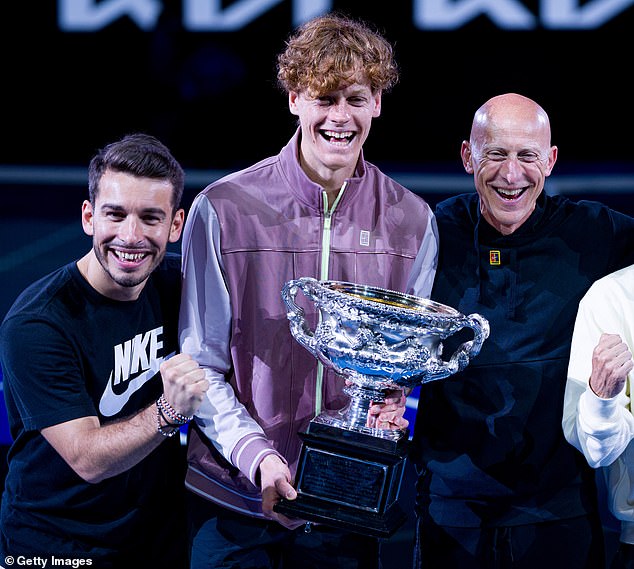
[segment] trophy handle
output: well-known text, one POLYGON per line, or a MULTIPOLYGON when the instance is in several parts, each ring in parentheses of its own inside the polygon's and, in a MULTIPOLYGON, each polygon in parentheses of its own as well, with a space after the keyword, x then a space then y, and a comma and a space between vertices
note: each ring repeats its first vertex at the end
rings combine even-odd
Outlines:
POLYGON ((466 316, 466 324, 461 328, 471 328, 474 332, 474 337, 472 340, 462 343, 447 362, 441 360, 436 362, 436 365, 427 370, 422 383, 445 378, 462 370, 469 364, 470 359, 478 355, 485 340, 488 338, 490 331, 488 320, 476 313, 466 316))
POLYGON ((304 309, 295 302, 297 292, 300 288, 306 297, 313 298, 313 288, 310 284, 314 279, 298 279, 286 282, 281 291, 282 299, 287 308, 287 317, 290 322, 291 333, 297 341, 316 357, 320 358, 316 345, 313 331, 309 329, 306 323, 304 309))

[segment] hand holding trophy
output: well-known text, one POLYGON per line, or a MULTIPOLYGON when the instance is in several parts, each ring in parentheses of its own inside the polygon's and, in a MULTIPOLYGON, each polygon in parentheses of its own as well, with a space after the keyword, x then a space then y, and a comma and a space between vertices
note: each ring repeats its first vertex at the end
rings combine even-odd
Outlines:
POLYGON ((465 316, 451 307, 429 300, 398 292, 340 281, 323 281, 305 277, 285 283, 282 293, 293 337, 320 361, 347 380, 344 390, 351 400, 342 410, 322 412, 310 422, 306 433, 301 433, 303 444, 295 482, 297 500, 283 500, 274 508, 285 515, 328 524, 379 537, 390 537, 407 518, 397 503, 398 493, 406 459, 408 431, 381 429, 367 426, 368 410, 372 402, 382 402, 391 390, 415 387, 420 384, 445 378, 465 368, 478 353, 489 332, 488 320, 477 314, 465 316), (443 340, 463 328, 473 328, 473 339, 460 345, 447 361, 441 358, 443 340), (295 301, 299 289, 320 311, 319 323, 313 332, 307 326, 303 310, 295 301))

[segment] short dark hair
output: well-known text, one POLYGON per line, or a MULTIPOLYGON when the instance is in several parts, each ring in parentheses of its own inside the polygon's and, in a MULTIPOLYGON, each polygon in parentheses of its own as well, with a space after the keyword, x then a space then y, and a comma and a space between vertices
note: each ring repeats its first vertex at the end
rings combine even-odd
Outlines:
POLYGON ((156 138, 150 135, 141 133, 128 134, 120 140, 109 144, 97 152, 90 162, 88 175, 90 203, 94 206, 99 190, 99 183, 104 173, 108 170, 130 174, 135 176, 169 181, 173 187, 172 199, 173 213, 179 209, 184 189, 185 174, 181 166, 165 145, 156 138))

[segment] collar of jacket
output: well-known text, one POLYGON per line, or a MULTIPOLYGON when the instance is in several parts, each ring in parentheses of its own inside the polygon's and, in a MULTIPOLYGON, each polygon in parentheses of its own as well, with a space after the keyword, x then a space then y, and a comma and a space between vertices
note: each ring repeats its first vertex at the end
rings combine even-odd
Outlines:
POLYGON ((475 226, 474 239, 475 246, 486 244, 494 244, 511 246, 520 242, 534 238, 535 232, 541 230, 540 226, 546 210, 546 195, 544 190, 537 198, 534 210, 526 221, 515 231, 509 235, 503 235, 486 221, 482 216, 479 205, 479 198, 477 201, 477 217, 475 226))
MULTIPOLYGON (((323 212, 323 202, 322 198, 323 188, 318 184, 310 180, 299 164, 299 142, 301 138, 301 128, 298 127, 294 135, 280 153, 280 165, 293 193, 299 200, 312 209, 319 212, 323 212)), ((354 197, 366 176, 366 170, 362 149, 353 177, 347 179, 346 191, 338 206, 343 205, 344 201, 348 201, 354 197)))

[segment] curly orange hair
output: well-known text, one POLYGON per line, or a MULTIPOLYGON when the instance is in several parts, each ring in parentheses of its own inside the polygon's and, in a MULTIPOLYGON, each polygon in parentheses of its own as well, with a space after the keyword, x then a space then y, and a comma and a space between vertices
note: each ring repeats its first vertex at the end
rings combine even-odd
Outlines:
POLYGON ((382 35, 371 29, 365 22, 334 14, 330 14, 313 19, 299 27, 286 43, 286 49, 277 57, 278 83, 283 90, 300 92, 306 90, 311 97, 319 97, 359 80, 368 80, 373 92, 388 90, 398 82, 399 74, 392 47, 382 35))

